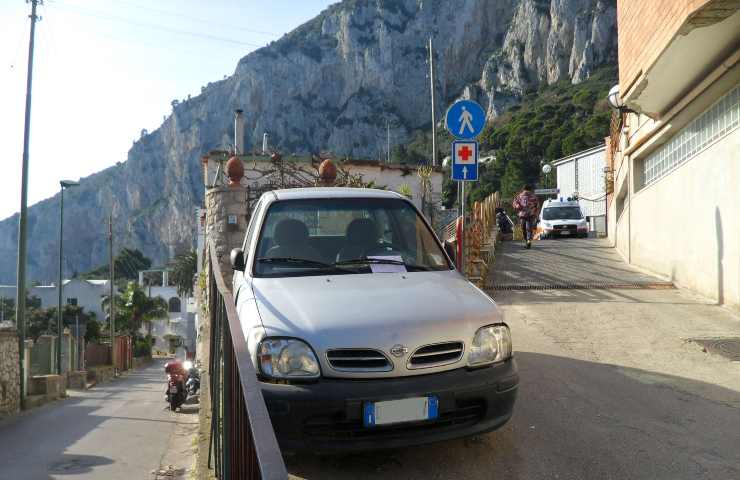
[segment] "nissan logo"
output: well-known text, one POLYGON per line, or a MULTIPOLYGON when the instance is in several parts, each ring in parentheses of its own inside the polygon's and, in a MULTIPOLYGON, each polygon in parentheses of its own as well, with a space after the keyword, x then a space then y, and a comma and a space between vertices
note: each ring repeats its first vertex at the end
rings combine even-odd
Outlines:
POLYGON ((399 345, 395 345, 390 349, 390 353, 394 356, 399 358, 403 356, 407 353, 408 353, 408 348, 402 345, 398 344, 399 345))

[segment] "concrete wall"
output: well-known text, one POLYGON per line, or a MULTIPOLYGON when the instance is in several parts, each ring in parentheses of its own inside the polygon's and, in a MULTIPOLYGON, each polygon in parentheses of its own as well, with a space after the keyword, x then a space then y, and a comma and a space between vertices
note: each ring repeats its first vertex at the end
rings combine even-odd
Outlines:
POLYGON ((720 303, 740 306, 740 204, 738 197, 740 178, 740 110, 736 87, 740 82, 740 64, 736 66, 708 87, 672 118, 638 125, 633 114, 628 119, 628 136, 622 135, 620 151, 615 159, 615 189, 609 212, 609 235, 619 252, 633 264, 669 278, 679 286, 691 289, 720 303), (647 159, 663 158, 661 152, 675 152, 680 160, 646 185, 644 170, 647 159), (644 125, 652 129, 638 141, 637 132, 644 125), (731 114, 714 114, 718 105, 730 110, 731 114), (674 149, 676 139, 681 139, 686 148, 674 149), (708 117, 712 120, 710 129, 704 121, 708 117), (708 137, 709 143, 701 143, 708 137))
POLYGON ((0 331, 0 418, 4 416, 15 414, 20 410, 20 372, 18 348, 18 337, 14 329, 5 329, 0 331))
POLYGON ((31 375, 47 375, 56 373, 56 336, 50 335, 41 335, 35 341, 31 350, 31 375))
POLYGON ((632 220, 632 263, 672 278, 678 284, 692 289, 722 303, 740 304, 740 204, 738 196, 740 181, 740 129, 735 131, 655 183, 635 193, 633 197, 632 220))

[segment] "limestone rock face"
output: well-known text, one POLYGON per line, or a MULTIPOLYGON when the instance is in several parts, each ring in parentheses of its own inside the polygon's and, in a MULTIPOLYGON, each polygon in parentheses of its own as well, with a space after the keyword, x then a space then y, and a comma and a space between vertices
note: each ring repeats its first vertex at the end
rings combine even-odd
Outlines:
MULTIPOLYGON (((564 80, 579 82, 587 78, 595 67, 616 61, 616 0, 344 0, 273 43, 242 58, 230 78, 208 84, 198 96, 179 102, 159 129, 142 137, 129 151, 127 161, 82 180, 81 186, 65 193, 66 275, 87 270, 107 261, 107 214, 113 213, 117 247, 139 248, 157 263, 165 262, 172 246, 190 246, 194 241, 195 207, 203 204, 204 190, 199 158, 210 149, 228 149, 233 143, 233 109, 244 109, 247 151, 261 148, 263 132, 270 132, 270 146, 291 153, 328 151, 359 158, 377 158, 385 149, 386 121, 393 125, 392 143, 403 143, 417 130, 431 127, 427 45, 430 34, 434 39, 438 120, 449 103, 460 97, 477 99, 493 117, 518 102, 521 94, 542 84, 564 80)), ((29 280, 49 281, 55 278, 58 195, 29 209, 29 280)), ((0 282, 11 283, 15 277, 17 222, 16 215, 0 223, 0 282)))

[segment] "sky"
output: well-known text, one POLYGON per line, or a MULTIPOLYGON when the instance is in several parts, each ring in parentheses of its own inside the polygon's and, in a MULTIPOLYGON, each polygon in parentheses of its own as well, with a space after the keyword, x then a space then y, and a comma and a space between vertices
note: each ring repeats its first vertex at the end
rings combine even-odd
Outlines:
MULTIPOLYGON (((41 19, 36 28, 31 125, 28 206, 58 193, 60 179, 77 180, 126 159, 127 152, 143 129, 154 131, 171 111, 171 101, 200 93, 201 86, 232 74, 240 58, 311 19, 336 0, 119 0, 47 0, 37 9, 41 19)), ((1 0, 0 5, 0 152, 0 220, 20 210, 21 173, 30 5, 24 0, 1 0)))

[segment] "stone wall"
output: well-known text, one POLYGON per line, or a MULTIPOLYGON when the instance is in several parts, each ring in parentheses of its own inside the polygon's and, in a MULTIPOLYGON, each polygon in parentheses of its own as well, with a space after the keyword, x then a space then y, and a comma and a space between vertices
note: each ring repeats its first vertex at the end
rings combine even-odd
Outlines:
POLYGON ((247 201, 247 188, 242 186, 218 187, 209 189, 206 193, 206 240, 215 244, 220 265, 227 287, 231 287, 232 273, 230 263, 230 255, 231 249, 242 245, 248 222, 247 201))
POLYGON ((18 337, 14 328, 13 329, 0 330, 0 417, 17 413, 20 409, 20 375, 18 345, 18 337))

